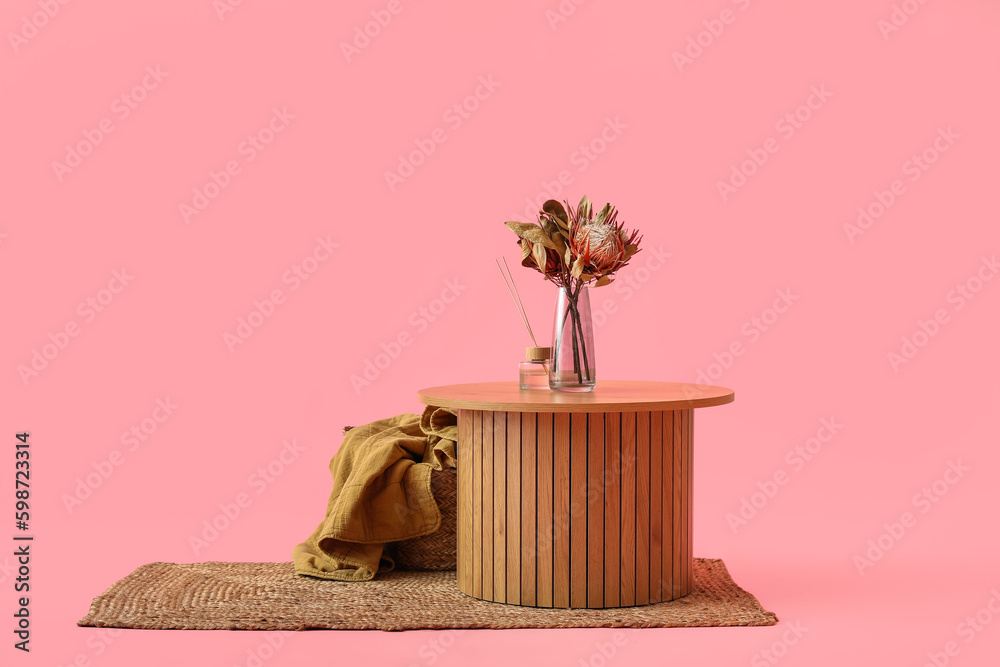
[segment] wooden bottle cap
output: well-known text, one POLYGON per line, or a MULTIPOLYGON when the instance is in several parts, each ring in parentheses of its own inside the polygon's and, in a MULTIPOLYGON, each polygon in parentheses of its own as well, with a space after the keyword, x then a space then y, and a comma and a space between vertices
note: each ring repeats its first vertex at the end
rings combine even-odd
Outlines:
POLYGON ((529 360, 543 360, 551 358, 551 347, 526 347, 526 358, 529 360))

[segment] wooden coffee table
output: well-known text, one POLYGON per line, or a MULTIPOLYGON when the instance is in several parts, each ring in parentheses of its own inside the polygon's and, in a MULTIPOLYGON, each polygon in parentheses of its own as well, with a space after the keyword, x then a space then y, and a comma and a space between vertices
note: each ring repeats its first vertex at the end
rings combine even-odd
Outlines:
POLYGON ((570 393, 519 389, 517 381, 431 387, 417 392, 422 404, 458 409, 458 487, 457 574, 459 590, 472 597, 496 602, 539 607, 608 608, 651 604, 687 595, 693 586, 692 505, 693 409, 733 402, 734 392, 724 387, 662 382, 600 381, 591 393, 570 393))

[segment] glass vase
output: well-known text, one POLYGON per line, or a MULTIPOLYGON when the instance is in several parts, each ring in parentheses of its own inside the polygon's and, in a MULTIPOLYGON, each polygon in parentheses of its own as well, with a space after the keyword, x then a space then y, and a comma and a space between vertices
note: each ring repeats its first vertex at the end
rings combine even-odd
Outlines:
POLYGON ((549 389, 566 392, 585 392, 592 391, 596 384, 595 354, 593 328, 588 289, 585 285, 581 284, 575 287, 560 287, 557 300, 553 330, 552 363, 549 379, 549 389))

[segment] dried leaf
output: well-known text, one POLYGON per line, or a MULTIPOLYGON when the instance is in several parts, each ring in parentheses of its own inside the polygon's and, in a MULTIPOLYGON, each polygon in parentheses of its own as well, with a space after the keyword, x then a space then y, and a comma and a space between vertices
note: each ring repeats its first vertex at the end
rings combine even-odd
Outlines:
POLYGON ((622 261, 627 262, 639 249, 638 244, 631 244, 625 246, 624 253, 622 261))
POLYGON ((544 275, 547 262, 547 258, 546 247, 540 243, 535 243, 533 246, 533 254, 535 262, 539 268, 539 269, 544 275))
POLYGON ((521 236, 523 229, 535 226, 534 224, 515 221, 506 221, 505 225, 510 229, 520 236, 521 236))
MULTIPOLYGON (((568 243, 570 239, 569 226, 563 227, 563 222, 559 218, 545 214, 543 217, 544 221, 552 226, 552 231, 548 232, 553 241, 557 243, 561 240, 565 243, 568 243)), ((548 225, 543 224, 543 228, 549 229, 548 225)))
POLYGON ((583 272, 584 266, 584 261, 582 256, 578 256, 573 264, 571 271, 572 277, 579 280, 583 272))
POLYGON ((542 211, 553 217, 559 226, 568 230, 568 216, 562 204, 555 200, 550 199, 543 204, 542 211))
POLYGON ((598 212, 594 220, 595 224, 602 224, 606 222, 608 217, 611 213, 613 209, 612 205, 608 203, 598 212))
POLYGON ((587 283, 594 279, 594 276, 591 274, 587 274, 585 273, 581 275, 581 280, 585 283, 587 283))
POLYGON ((572 264, 572 251, 571 247, 567 244, 563 258, 564 264, 566 267, 570 267, 572 264))
POLYGON ((526 239, 521 239, 520 243, 521 247, 521 256, 522 264, 532 253, 532 243, 526 239))
POLYGON ((581 200, 578 208, 577 215, 578 219, 587 223, 589 223, 592 217, 592 204, 586 195, 584 195, 581 200))
POLYGON ((557 224, 547 217, 543 224, 543 231, 547 234, 554 245, 554 249, 561 255, 565 252, 566 246, 560 229, 557 224))
POLYGON ((600 277, 594 285, 594 287, 600 287, 611 283, 614 280, 610 276, 606 275, 600 277))
POLYGON ((542 228, 535 224, 509 221, 504 224, 522 238, 527 239, 533 243, 539 243, 549 248, 556 249, 556 245, 548 235, 544 232, 542 228))

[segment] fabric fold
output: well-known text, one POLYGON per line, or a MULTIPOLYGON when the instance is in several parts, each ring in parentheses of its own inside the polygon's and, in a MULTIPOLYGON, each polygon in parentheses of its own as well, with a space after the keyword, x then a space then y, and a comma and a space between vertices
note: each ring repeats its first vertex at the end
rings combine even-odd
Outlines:
POLYGON ((383 549, 383 544, 423 536, 439 529, 441 517, 431 489, 431 471, 456 467, 457 413, 447 408, 427 406, 421 415, 406 413, 375 421, 348 431, 329 465, 333 483, 324 519, 309 538, 292 549, 294 566, 297 574, 349 582, 371 580, 379 572, 391 571, 395 565, 383 549))

